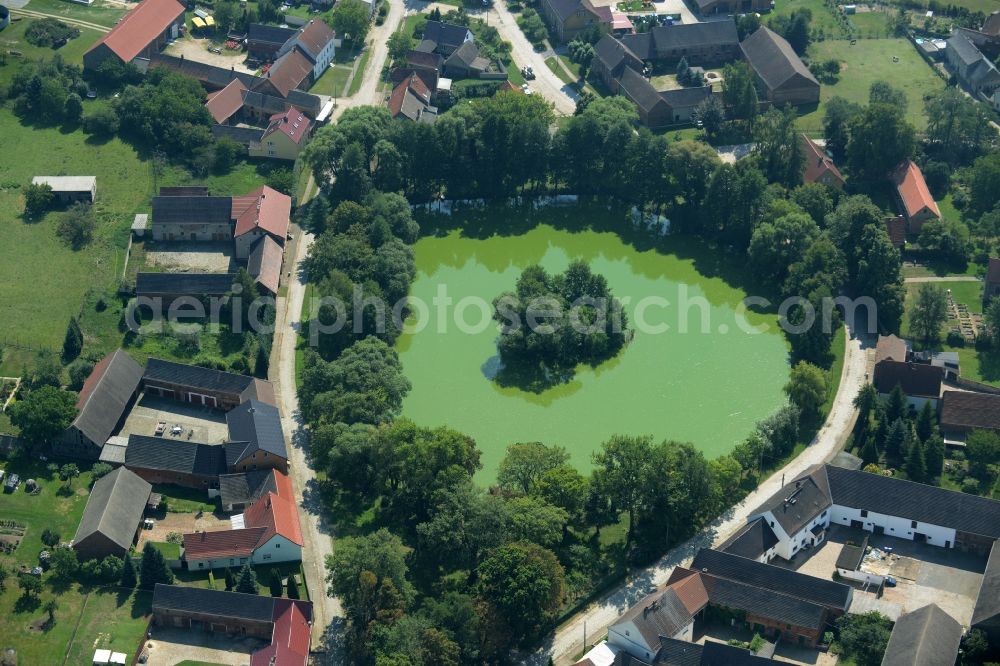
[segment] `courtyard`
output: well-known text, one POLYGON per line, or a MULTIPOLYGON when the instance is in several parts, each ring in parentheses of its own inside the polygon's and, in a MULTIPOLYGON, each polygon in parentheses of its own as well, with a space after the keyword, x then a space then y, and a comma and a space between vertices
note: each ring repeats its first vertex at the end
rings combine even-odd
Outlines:
POLYGON ((164 271, 217 272, 229 272, 235 270, 236 265, 232 242, 162 242, 146 241, 145 246, 145 262, 147 268, 164 271))
POLYGON ((182 402, 143 394, 129 414, 119 434, 124 437, 133 434, 155 437, 158 424, 166 424, 161 436, 165 439, 174 438, 209 444, 220 444, 226 440, 228 432, 224 413, 182 402))
POLYGON ((823 543, 788 564, 777 558, 771 564, 792 568, 798 572, 828 580, 832 579, 841 550, 848 541, 859 543, 867 534, 869 547, 875 549, 893 548, 891 555, 882 559, 866 557, 859 568, 863 572, 891 576, 897 580, 896 587, 885 587, 880 593, 862 590, 856 584, 850 613, 861 613, 876 610, 895 620, 902 614, 935 603, 964 626, 969 626, 986 563, 985 558, 953 549, 947 549, 889 536, 871 534, 840 526, 831 526, 823 543))

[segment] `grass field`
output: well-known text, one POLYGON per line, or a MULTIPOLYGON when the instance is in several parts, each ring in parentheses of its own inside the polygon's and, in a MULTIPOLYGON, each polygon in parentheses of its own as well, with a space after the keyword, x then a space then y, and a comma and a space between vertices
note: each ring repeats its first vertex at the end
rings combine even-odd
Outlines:
POLYGON ((817 108, 801 116, 798 120, 798 127, 809 132, 821 132, 825 102, 836 95, 860 104, 867 104, 870 85, 877 80, 885 80, 905 92, 908 102, 906 118, 919 130, 926 126, 926 119, 923 112, 924 97, 945 88, 945 84, 923 60, 909 41, 902 39, 882 39, 876 40, 860 39, 852 46, 849 41, 842 40, 818 42, 810 45, 809 54, 814 61, 835 58, 842 62, 841 78, 836 84, 822 86, 820 103, 817 108), (893 57, 898 58, 899 62, 893 62, 893 57))
MULTIPOLYGON (((117 347, 121 339, 117 326, 121 308, 110 294, 123 272, 129 227, 136 212, 147 212, 154 187, 151 165, 139 157, 134 148, 116 138, 106 142, 91 141, 79 130, 60 127, 26 127, 8 110, 0 108, 0 130, 4 137, 4 159, 0 164, 0 228, 8 241, 0 247, 0 346, 6 346, 0 369, 0 375, 19 375, 26 365, 30 366, 38 348, 60 349, 70 315, 82 317, 88 351, 105 352, 117 347), (55 235, 60 212, 51 212, 39 221, 27 222, 22 217, 23 199, 19 188, 29 183, 33 175, 98 175, 96 209, 98 224, 93 243, 75 252, 55 235), (98 301, 103 294, 106 310, 98 311, 98 301), (45 257, 44 271, 38 263, 38 257, 45 257)), ((244 194, 259 186, 264 180, 255 163, 242 162, 229 173, 196 179, 218 193, 244 194)), ((194 179, 181 167, 165 167, 157 185, 181 185, 194 179)), ((139 355, 149 343, 149 353, 163 353, 168 345, 145 341, 139 355)), ((223 352, 224 344, 209 342, 207 352, 223 352)))
MULTIPOLYGON (((5 65, 0 57, 0 85, 10 81, 22 62, 51 59, 56 53, 68 62, 82 62, 82 54, 102 35, 99 31, 82 27, 80 36, 70 41, 60 49, 42 48, 31 45, 23 35, 33 19, 26 18, 11 24, 0 33, 0 52, 9 51, 19 51, 22 57, 7 56, 5 65)), ((66 2, 59 2, 63 6, 82 7, 66 2)))
POLYGON ((363 75, 369 58, 371 53, 371 48, 369 47, 364 50, 357 65, 356 74, 352 80, 347 93, 347 96, 354 96, 360 89, 361 84, 363 80, 363 75))
POLYGON ((30 0, 25 9, 33 11, 91 23, 108 27, 113 27, 126 12, 125 7, 104 2, 100 0, 96 0, 92 5, 85 5, 63 0, 30 0))
POLYGON ((126 653, 130 659, 134 656, 140 641, 143 637, 151 617, 152 592, 143 591, 112 590, 94 591, 87 596, 85 606, 80 616, 75 638, 67 653, 66 664, 87 664, 92 657, 95 649, 103 648, 126 653))
POLYGON ((869 12, 860 12, 850 16, 848 18, 857 31, 857 36, 863 38, 883 38, 888 36, 888 13, 877 11, 871 11, 869 12))
POLYGON ((823 0, 776 0, 774 11, 769 14, 769 20, 781 15, 787 15, 800 8, 807 8, 812 12, 811 27, 813 31, 821 31, 826 39, 840 39, 848 36, 830 9, 824 5, 823 0))

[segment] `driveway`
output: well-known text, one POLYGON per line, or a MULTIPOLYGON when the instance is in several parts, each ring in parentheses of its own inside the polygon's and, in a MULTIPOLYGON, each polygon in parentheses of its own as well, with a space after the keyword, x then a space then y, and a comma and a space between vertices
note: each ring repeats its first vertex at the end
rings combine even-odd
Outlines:
POLYGON ((170 271, 221 272, 230 272, 235 266, 232 243, 198 242, 162 242, 146 241, 146 262, 148 266, 157 266, 170 271))
POLYGON ((557 664, 571 664, 583 646, 582 640, 585 633, 591 639, 602 635, 621 613, 646 595, 651 586, 664 584, 675 566, 688 566, 695 553, 701 548, 718 546, 745 524, 748 516, 780 487, 783 479, 789 480, 801 474, 809 467, 832 459, 843 447, 857 416, 852 402, 865 381, 873 355, 874 340, 869 337, 862 339, 854 335, 854 322, 849 322, 848 329, 851 334, 845 339, 845 356, 840 385, 831 410, 824 424, 811 443, 800 455, 759 485, 757 489, 694 537, 670 551, 654 564, 629 576, 624 582, 569 619, 544 641, 542 648, 525 659, 526 663, 542 665, 551 657, 557 664))
POLYGON ((169 55, 187 59, 228 69, 233 68, 237 71, 252 74, 256 72, 256 68, 250 68, 245 65, 246 53, 240 50, 233 51, 221 48, 222 54, 211 53, 208 49, 212 44, 211 40, 187 37, 175 41, 163 51, 169 55))

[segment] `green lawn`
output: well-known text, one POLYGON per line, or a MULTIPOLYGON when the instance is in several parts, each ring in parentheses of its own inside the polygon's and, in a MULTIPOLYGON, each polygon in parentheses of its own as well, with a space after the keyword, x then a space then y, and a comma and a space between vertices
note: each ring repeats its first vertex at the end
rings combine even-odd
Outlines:
POLYGON ((847 37, 846 33, 831 10, 820 0, 776 0, 774 11, 769 14, 767 20, 772 20, 775 16, 787 15, 800 8, 807 8, 812 12, 811 27, 813 31, 821 31, 825 38, 836 39, 847 37))
POLYGON ((347 96, 354 96, 360 89, 361 84, 363 80, 364 71, 371 52, 371 48, 366 48, 361 55, 356 71, 356 74, 352 80, 347 93, 347 96))
POLYGON ((113 27, 126 12, 126 7, 112 4, 97 0, 91 5, 78 4, 67 0, 30 0, 24 9, 91 23, 108 27, 113 27))
POLYGON ((200 511, 212 513, 218 508, 216 500, 209 500, 206 491, 172 485, 158 484, 153 484, 153 493, 160 493, 167 506, 167 511, 179 513, 194 513, 200 511))
POLYGON ((512 59, 507 65, 508 80, 513 84, 519 87, 526 82, 520 70, 512 59))
POLYGON ((176 560, 180 559, 180 544, 167 542, 153 542, 151 541, 147 543, 157 550, 168 560, 176 560))
POLYGON ((95 649, 101 648, 126 653, 129 659, 133 658, 151 619, 152 593, 147 591, 129 591, 112 589, 92 592, 88 596, 76 630, 76 636, 67 653, 66 664, 89 664, 95 649))
POLYGON ((310 90, 311 94, 342 97, 349 78, 352 71, 351 65, 341 64, 337 64, 328 68, 310 90))
MULTIPOLYGON (((16 51, 21 53, 21 57, 7 56, 6 65, 0 64, 0 83, 6 83, 10 81, 22 62, 51 59, 56 53, 68 62, 82 62, 82 55, 103 34, 96 30, 87 28, 80 28, 80 36, 71 40, 64 46, 59 49, 37 47, 28 43, 24 36, 25 31, 34 19, 24 18, 22 20, 11 24, 0 33, 0 51, 16 51)), ((63 6, 82 7, 68 2, 59 2, 63 6)))
POLYGON ((836 95, 861 104, 866 104, 870 87, 873 82, 881 79, 904 91, 908 99, 907 118, 918 130, 926 127, 926 119, 923 113, 923 97, 944 88, 945 84, 924 61, 911 43, 903 39, 884 39, 874 40, 860 39, 853 46, 847 40, 817 42, 810 46, 809 53, 812 60, 839 59, 842 63, 842 71, 838 84, 822 86, 820 105, 798 119, 798 126, 804 130, 818 133, 822 131, 822 120, 825 102, 836 95), (893 57, 898 58, 899 62, 893 62, 893 57))
POLYGON ((575 83, 577 79, 568 74, 559 64, 557 57, 550 57, 545 60, 546 66, 564 83, 571 85, 575 83))
POLYGON ((850 16, 848 18, 855 27, 857 37, 862 38, 876 39, 888 37, 888 13, 877 11, 871 11, 869 12, 860 12, 850 16))
POLYGON ((0 494, 0 517, 6 520, 13 520, 25 527, 25 533, 19 546, 12 555, 0 555, 0 563, 10 570, 22 564, 36 566, 39 552, 45 548, 41 541, 41 534, 46 528, 55 531, 63 541, 72 540, 86 504, 91 480, 88 463, 77 463, 82 473, 67 489, 57 475, 46 470, 48 464, 26 454, 9 459, 0 459, 0 467, 8 474, 17 473, 22 480, 36 479, 41 489, 37 496, 25 492, 23 482, 18 490, 10 494, 0 494))

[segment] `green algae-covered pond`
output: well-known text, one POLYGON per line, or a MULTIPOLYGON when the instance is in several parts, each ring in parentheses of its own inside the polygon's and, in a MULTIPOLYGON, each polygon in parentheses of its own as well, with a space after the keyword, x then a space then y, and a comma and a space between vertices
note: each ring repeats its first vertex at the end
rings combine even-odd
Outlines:
MULTIPOLYGON (((788 377, 788 347, 774 317, 745 312, 737 322, 737 307, 747 294, 720 278, 701 275, 695 265, 722 264, 707 250, 670 252, 671 239, 658 243, 667 249, 637 250, 612 233, 587 230, 574 233, 543 224, 513 235, 470 238, 458 230, 422 238, 415 246, 418 273, 409 295, 429 305, 425 328, 401 335, 396 347, 412 389, 404 402, 403 415, 422 425, 450 427, 473 436, 482 452, 481 480, 491 482, 508 443, 534 440, 567 448, 573 464, 583 471, 591 468, 591 453, 613 434, 649 434, 658 439, 690 440, 710 458, 728 452, 761 420, 783 404, 782 388, 788 377), (490 379, 496 359, 497 324, 476 325, 489 315, 468 299, 464 308, 455 307, 470 297, 487 303, 512 286, 523 268, 537 262, 551 273, 563 271, 572 259, 586 260, 594 271, 605 276, 615 296, 623 301, 635 336, 617 357, 595 368, 580 366, 572 380, 537 393, 499 385, 490 379), (677 305, 686 291, 688 303, 704 298, 704 308, 691 304, 684 334, 677 305), (453 306, 439 310, 432 300, 445 288, 453 306), (642 314, 645 326, 638 326, 636 304, 644 299, 651 303, 642 314), (768 332, 751 335, 738 326, 769 326, 768 332), (463 310, 464 328, 455 323, 455 310, 463 310), (649 301, 650 297, 663 297, 671 306, 649 301)), ((731 255, 723 261, 743 261, 731 255)))

